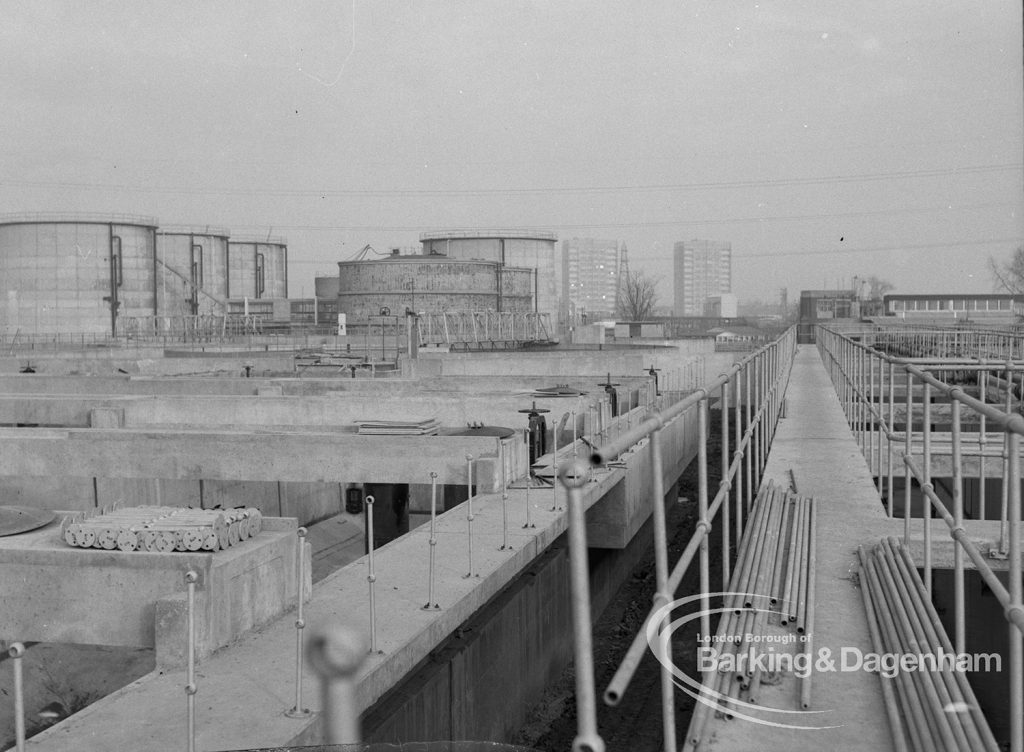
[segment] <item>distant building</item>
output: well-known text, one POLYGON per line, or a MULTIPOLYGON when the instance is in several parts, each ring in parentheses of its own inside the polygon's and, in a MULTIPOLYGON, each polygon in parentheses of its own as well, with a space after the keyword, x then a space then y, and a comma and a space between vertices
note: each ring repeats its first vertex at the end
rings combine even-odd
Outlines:
POLYGON ((707 298, 705 302, 704 315, 711 317, 736 318, 738 314, 738 302, 736 296, 731 292, 707 298))
POLYGON ((588 321, 593 321, 598 318, 615 316, 616 308, 616 299, 619 282, 619 241, 588 238, 572 238, 562 242, 562 300, 564 321, 579 320, 585 314, 588 321))
POLYGON ((674 280, 675 316, 701 316, 705 314, 706 299, 732 292, 731 254, 731 243, 705 240, 678 241, 674 247, 674 280))
POLYGON ((885 315, 916 321, 971 321, 1007 324, 1015 322, 1020 315, 1024 314, 1024 296, 1005 294, 954 294, 890 294, 883 297, 885 315))

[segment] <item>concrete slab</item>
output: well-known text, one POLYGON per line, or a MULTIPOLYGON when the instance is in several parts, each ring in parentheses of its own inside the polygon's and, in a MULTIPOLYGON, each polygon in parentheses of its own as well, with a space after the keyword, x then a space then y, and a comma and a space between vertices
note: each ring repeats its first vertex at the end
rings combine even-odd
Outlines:
POLYGON ((0 639, 156 648, 158 664, 180 664, 184 656, 184 574, 191 569, 197 572, 197 650, 208 655, 246 631, 280 616, 296 598, 296 525, 294 519, 264 518, 263 532, 224 551, 187 553, 127 552, 69 547, 60 537, 59 520, 37 530, 0 539, 0 639))

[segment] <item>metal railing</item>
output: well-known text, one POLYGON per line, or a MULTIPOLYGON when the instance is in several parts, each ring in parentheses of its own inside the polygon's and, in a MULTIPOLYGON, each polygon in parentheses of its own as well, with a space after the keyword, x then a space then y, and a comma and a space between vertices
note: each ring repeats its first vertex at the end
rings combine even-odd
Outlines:
MULTIPOLYGON (((1022 597, 1020 440, 1024 433, 1024 418, 1012 408, 1020 409, 1020 386, 1024 381, 1024 362, 986 362, 984 355, 927 361, 894 357, 871 345, 891 345, 893 338, 878 340, 869 334, 863 342, 820 326, 817 332, 818 347, 857 440, 877 475, 876 487, 892 517, 897 459, 903 466, 904 543, 911 537, 912 485, 916 481, 924 499, 922 519, 924 590, 929 599, 932 593, 933 554, 931 520, 933 512, 947 524, 953 544, 954 644, 957 654, 966 653, 965 554, 1000 603, 1008 623, 1009 650, 1010 750, 1024 751, 1024 601, 1022 597), (999 462, 1002 487, 1000 502, 1000 533, 998 543, 986 551, 970 538, 964 526, 964 480, 966 461, 978 474, 980 519, 987 519, 985 494, 986 460, 999 462), (935 484, 938 458, 948 458, 951 477, 950 512, 935 484), (989 559, 1008 559, 1008 587, 1004 586, 990 564, 989 559), (968 386, 946 383, 954 378, 975 384, 968 386), (948 432, 938 430, 938 420, 948 421, 948 432)), ((992 343, 984 335, 972 341, 980 346, 992 343)), ((996 340, 1009 348, 1013 340, 996 340)))
MULTIPOLYGON (((694 558, 698 557, 700 576, 701 635, 711 635, 708 611, 711 598, 709 536, 721 512, 723 590, 727 589, 730 577, 731 537, 735 526, 735 541, 740 539, 767 461, 768 451, 784 406, 784 397, 796 348, 796 331, 792 327, 774 342, 743 358, 705 386, 664 408, 651 411, 645 419, 595 449, 588 463, 580 459, 562 462, 558 475, 568 497, 570 563, 572 598, 577 716, 577 735, 572 746, 575 752, 602 752, 605 745, 597 730, 597 705, 592 648, 586 534, 582 488, 588 481, 592 468, 606 464, 643 440, 649 441, 656 585, 652 606, 603 696, 606 703, 613 705, 620 701, 646 650, 648 625, 661 608, 670 602, 694 558), (698 520, 695 531, 677 562, 669 569, 665 511, 661 432, 671 423, 693 410, 697 411, 698 520), (708 482, 708 447, 709 405, 716 401, 721 410, 722 479, 713 495, 708 482)), ((659 639, 664 750, 676 752, 675 717, 670 641, 659 639)), ((712 671, 704 675, 704 687, 710 685, 712 671)))

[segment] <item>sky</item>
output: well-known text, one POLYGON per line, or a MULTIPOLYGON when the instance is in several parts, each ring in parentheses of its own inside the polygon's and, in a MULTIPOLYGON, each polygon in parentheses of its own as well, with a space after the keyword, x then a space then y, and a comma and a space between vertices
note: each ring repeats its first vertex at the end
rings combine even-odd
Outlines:
POLYGON ((279 234, 289 238, 291 296, 312 296, 314 277, 330 275, 368 243, 377 251, 418 246, 420 232, 468 228, 526 228, 624 242, 632 268, 657 278, 660 303, 671 305, 673 243, 698 238, 732 242, 734 290, 741 299, 777 300, 779 291, 848 285, 853 277, 879 276, 905 293, 993 291, 988 258, 1003 262, 1024 239, 1024 117, 1020 3, 865 0, 574 2, 336 0, 332 2, 0 2, 0 135, 0 213, 95 212, 156 216, 163 224, 220 225, 237 234, 279 234))

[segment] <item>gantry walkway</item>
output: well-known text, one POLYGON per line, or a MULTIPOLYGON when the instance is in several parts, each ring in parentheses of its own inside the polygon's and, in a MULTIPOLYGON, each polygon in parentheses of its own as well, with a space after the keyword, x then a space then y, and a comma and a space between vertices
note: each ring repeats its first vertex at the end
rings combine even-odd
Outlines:
MULTIPOLYGON (((887 518, 863 455, 848 426, 832 384, 814 346, 801 346, 796 356, 786 398, 786 410, 771 447, 763 479, 789 488, 795 478, 797 493, 814 498, 817 511, 814 653, 825 647, 836 658, 844 646, 868 653, 873 650, 856 575, 858 543, 876 543, 882 536, 902 534, 902 520, 887 518)), ((815 671, 812 676, 812 708, 820 714, 793 716, 768 713, 760 716, 772 723, 805 726, 795 729, 738 720, 709 719, 705 730, 706 748, 717 750, 811 750, 828 749, 885 751, 893 749, 878 676, 864 671, 826 673, 815 671)), ((762 689, 764 707, 796 709, 800 688, 793 676, 787 676, 780 684, 762 689)))

